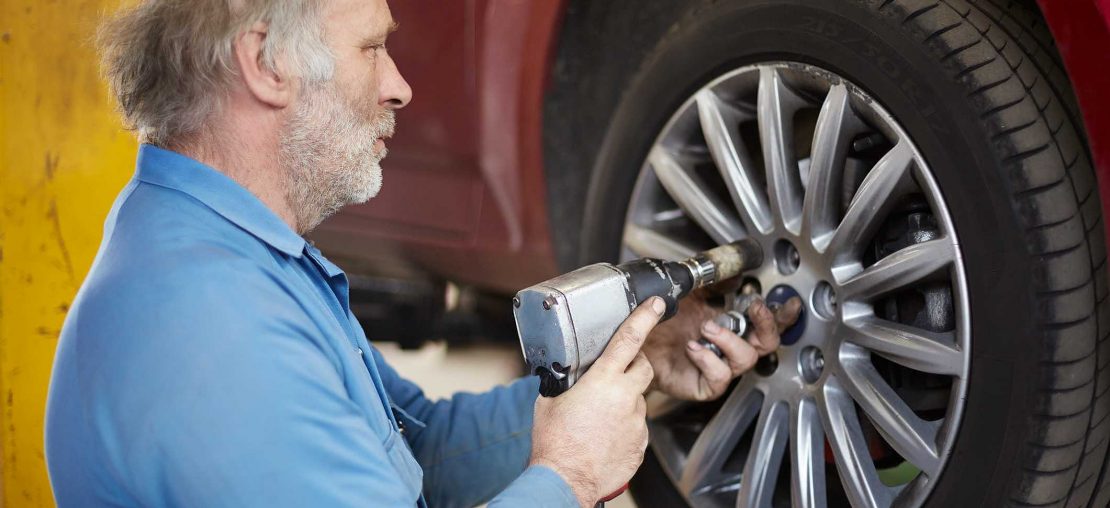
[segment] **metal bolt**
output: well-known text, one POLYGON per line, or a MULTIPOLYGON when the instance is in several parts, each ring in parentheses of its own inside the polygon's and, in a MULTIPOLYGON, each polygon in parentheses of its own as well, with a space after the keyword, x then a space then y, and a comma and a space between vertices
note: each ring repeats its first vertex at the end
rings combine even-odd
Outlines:
POLYGON ((552 306, 556 305, 557 301, 554 296, 547 296, 542 303, 544 310, 550 310, 552 306))
POLYGON ((519 297, 514 296, 512 300, 513 305, 515 308, 519 308, 521 306, 521 302, 519 298, 519 297))
POLYGON ((800 265, 800 254, 795 246, 785 239, 779 239, 774 246, 774 258, 775 264, 779 272, 783 275, 792 275, 797 271, 800 265))
POLYGON ((853 150, 857 152, 864 151, 877 145, 886 139, 881 134, 877 133, 872 133, 853 141, 852 146, 853 150))
POLYGON ((821 377, 825 363, 822 352, 816 347, 810 346, 803 349, 801 353, 801 373, 803 378, 806 383, 811 384, 816 383, 821 377))

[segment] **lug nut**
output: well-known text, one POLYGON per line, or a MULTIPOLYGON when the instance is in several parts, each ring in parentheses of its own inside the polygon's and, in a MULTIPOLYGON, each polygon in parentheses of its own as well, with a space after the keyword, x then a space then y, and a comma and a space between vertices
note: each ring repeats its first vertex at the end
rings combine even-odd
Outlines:
POLYGON ((821 350, 812 346, 802 349, 800 360, 801 373, 804 380, 807 384, 812 384, 817 382, 821 376, 825 365, 825 361, 821 350))
POLYGON ((774 246, 775 263, 779 272, 783 275, 790 275, 796 272, 800 265, 800 254, 796 247, 787 240, 781 239, 776 242, 774 246))

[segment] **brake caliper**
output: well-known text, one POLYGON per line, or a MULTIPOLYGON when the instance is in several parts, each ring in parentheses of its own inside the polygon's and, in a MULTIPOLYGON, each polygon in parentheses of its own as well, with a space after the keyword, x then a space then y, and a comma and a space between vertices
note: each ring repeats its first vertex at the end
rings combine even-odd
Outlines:
MULTIPOLYGON (((937 281, 925 281, 892 294, 874 304, 875 314, 880 318, 933 332, 949 332, 955 329, 955 310, 952 290, 947 277, 939 277, 937 281)), ((951 384, 950 378, 920 372, 896 365, 877 355, 872 355, 872 361, 879 373, 916 413, 927 420, 942 418, 947 407, 951 384)), ((880 230, 874 242, 871 263, 906 247, 939 238, 941 234, 938 223, 924 199, 918 197, 908 201, 902 208, 891 215, 880 230)), ((901 461, 867 421, 865 427, 872 455, 878 465, 892 466, 901 461)))

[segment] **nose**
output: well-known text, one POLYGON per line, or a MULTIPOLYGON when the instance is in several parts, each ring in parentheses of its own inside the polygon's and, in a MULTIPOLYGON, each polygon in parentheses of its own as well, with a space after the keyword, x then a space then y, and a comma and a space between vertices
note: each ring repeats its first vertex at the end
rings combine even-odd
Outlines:
POLYGON ((411 101, 412 95, 412 89, 399 72, 393 59, 387 56, 383 61, 384 67, 382 77, 380 84, 381 88, 379 97, 383 106, 394 110, 403 108, 411 101))

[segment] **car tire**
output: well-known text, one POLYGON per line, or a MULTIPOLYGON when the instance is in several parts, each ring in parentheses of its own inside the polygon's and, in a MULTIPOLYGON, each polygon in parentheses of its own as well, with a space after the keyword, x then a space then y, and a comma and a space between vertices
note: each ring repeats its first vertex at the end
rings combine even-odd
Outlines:
MULTIPOLYGON (((617 260, 632 192, 649 150, 673 112, 698 89, 727 70, 767 61, 795 61, 826 68, 860 86, 900 123, 927 160, 953 218, 966 275, 971 312, 971 356, 965 409, 948 462, 924 502, 928 506, 1106 506, 1108 501, 1107 446, 1110 435, 1110 354, 1105 243, 1100 201, 1080 117, 1064 71, 1043 22, 1032 3, 886 0, 880 1, 748 0, 727 2, 690 2, 683 16, 666 22, 665 34, 638 54, 636 71, 613 85, 623 87, 609 123, 581 127, 603 139, 592 163, 578 261, 617 260)), ((678 506, 685 503, 649 448, 647 460, 631 483, 638 506, 678 506)))

